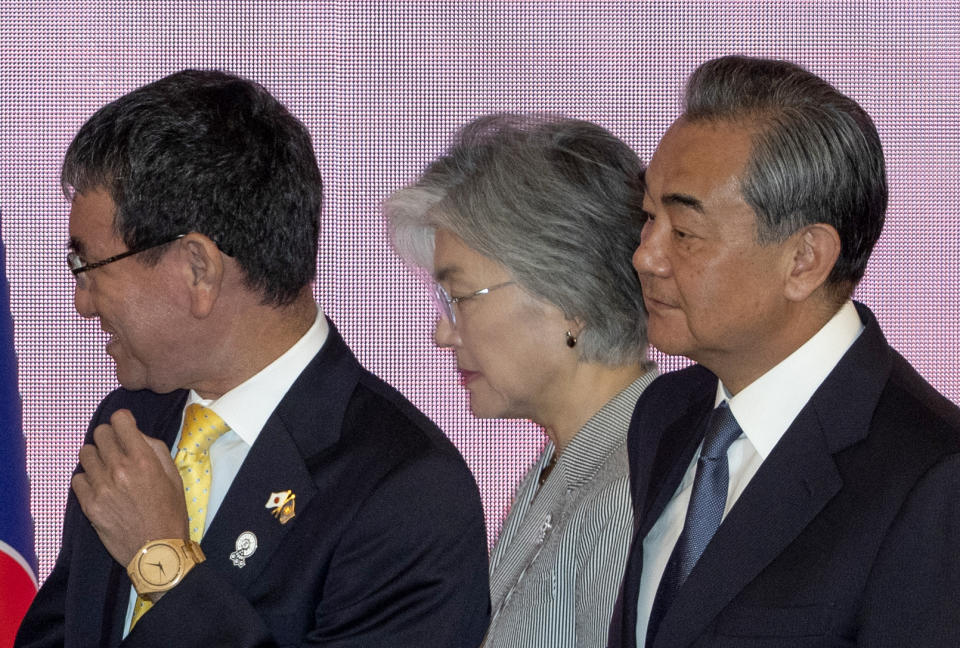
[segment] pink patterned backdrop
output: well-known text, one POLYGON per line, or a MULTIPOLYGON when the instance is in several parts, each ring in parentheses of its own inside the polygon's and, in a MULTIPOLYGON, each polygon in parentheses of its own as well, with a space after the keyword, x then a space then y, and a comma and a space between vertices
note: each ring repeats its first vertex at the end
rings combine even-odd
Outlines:
MULTIPOLYGON (((703 59, 730 52, 790 58, 811 68, 859 100, 875 118, 886 149, 892 197, 887 226, 858 295, 875 310, 890 340, 940 391, 960 403, 960 287, 960 230, 957 162, 960 156, 960 2, 664 1, 463 1, 189 2, 0 1, 0 205, 12 295, 41 578, 49 572, 56 556, 68 480, 90 414, 116 380, 97 325, 80 319, 72 309, 72 281, 64 265, 67 205, 58 190, 59 161, 74 132, 97 107, 142 84, 184 67, 224 68, 259 80, 281 98, 312 131, 327 189, 317 297, 366 365, 395 385, 439 423, 466 456, 482 490, 491 542, 496 538, 515 486, 543 444, 539 430, 521 421, 475 421, 456 379, 452 357, 431 346, 433 316, 425 290, 404 268, 387 245, 379 204, 389 192, 409 180, 443 148, 451 131, 471 118, 490 111, 555 111, 597 121, 619 134, 648 160, 660 135, 676 115, 682 79, 703 59)), ((680 367, 679 359, 657 356, 664 370, 680 367)))

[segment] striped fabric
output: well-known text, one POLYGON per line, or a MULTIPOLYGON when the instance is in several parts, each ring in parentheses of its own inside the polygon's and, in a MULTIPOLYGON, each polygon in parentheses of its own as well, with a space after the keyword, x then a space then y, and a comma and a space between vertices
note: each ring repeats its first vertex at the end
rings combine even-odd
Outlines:
POLYGON ((500 537, 491 556, 490 574, 493 618, 484 644, 485 648, 601 648, 605 645, 608 625, 624 569, 632 531, 632 519, 626 447, 627 429, 636 400, 658 373, 653 369, 630 385, 596 413, 572 439, 537 496, 538 476, 553 456, 554 444, 548 442, 541 456, 522 481, 500 537))

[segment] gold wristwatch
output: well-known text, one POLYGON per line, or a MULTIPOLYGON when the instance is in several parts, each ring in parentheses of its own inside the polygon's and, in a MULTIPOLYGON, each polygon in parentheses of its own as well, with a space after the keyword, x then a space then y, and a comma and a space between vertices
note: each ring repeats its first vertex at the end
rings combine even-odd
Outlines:
POLYGON ((180 582, 187 573, 197 564, 204 561, 205 557, 199 544, 191 540, 175 539, 152 540, 141 547, 127 566, 127 572, 137 593, 143 596, 150 594, 168 591, 180 582))

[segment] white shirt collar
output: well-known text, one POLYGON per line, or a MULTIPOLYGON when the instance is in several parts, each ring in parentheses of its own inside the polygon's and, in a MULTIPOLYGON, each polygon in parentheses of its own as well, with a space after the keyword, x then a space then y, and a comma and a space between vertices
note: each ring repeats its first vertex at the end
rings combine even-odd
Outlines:
POLYGON ((266 422, 286 393, 305 368, 322 347, 328 337, 329 327, 324 314, 318 304, 316 319, 306 333, 292 346, 275 360, 249 379, 214 400, 203 399, 192 389, 189 394, 186 404, 199 403, 215 411, 245 443, 252 446, 266 422))
POLYGON ((852 301, 848 300, 823 328, 789 356, 734 396, 730 396, 722 381, 718 381, 716 405, 727 399, 730 408, 741 428, 762 459, 766 458, 804 406, 865 328, 852 301))

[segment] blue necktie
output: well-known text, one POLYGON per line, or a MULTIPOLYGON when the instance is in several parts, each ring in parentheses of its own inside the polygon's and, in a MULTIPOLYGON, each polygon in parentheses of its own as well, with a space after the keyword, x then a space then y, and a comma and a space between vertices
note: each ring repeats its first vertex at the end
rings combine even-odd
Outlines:
POLYGON ((677 592, 692 570, 720 525, 726 503, 729 481, 727 450, 742 431, 725 401, 712 412, 698 462, 689 505, 684 526, 671 555, 656 593, 647 629, 646 645, 651 647, 660 623, 671 605, 677 592))

